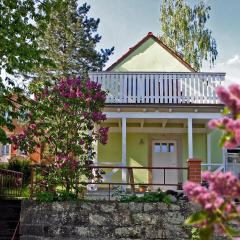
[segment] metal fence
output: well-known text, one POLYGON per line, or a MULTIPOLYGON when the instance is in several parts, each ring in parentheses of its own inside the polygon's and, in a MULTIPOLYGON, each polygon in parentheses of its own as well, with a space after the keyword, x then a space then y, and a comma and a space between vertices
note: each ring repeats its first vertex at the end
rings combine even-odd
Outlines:
MULTIPOLYGON (((112 170, 117 169, 125 172, 126 177, 126 181, 107 181, 104 177, 106 173, 102 174, 102 179, 99 181, 83 181, 78 183, 88 187, 89 192, 105 189, 107 194, 110 201, 111 195, 113 189, 119 186, 126 190, 130 191, 132 193, 137 193, 140 187, 144 186, 151 189, 151 191, 157 190, 159 188, 165 187, 172 188, 180 190, 182 189, 182 185, 184 181, 184 174, 185 176, 185 180, 188 179, 188 175, 189 171, 188 167, 143 167, 121 166, 96 166, 92 165, 88 166, 83 166, 83 168, 90 168, 93 172, 98 169, 105 170, 112 170), (143 170, 147 171, 143 174, 147 174, 147 182, 142 182, 135 181, 136 174, 134 176, 134 171, 143 170), (153 171, 157 172, 161 177, 161 181, 158 182, 153 180, 153 171), (171 180, 169 172, 173 172, 177 175, 176 181, 171 180)), ((39 166, 35 165, 37 166, 32 166, 32 170, 30 198, 32 198, 34 194, 35 185, 39 184, 36 178, 35 170, 40 168, 42 172, 47 172, 43 166, 39 166)), ((146 175, 142 176, 146 178, 146 175)))
POLYGON ((22 192, 23 178, 23 173, 10 170, 2 169, 0 169, 0 197, 3 198, 20 197, 22 192))

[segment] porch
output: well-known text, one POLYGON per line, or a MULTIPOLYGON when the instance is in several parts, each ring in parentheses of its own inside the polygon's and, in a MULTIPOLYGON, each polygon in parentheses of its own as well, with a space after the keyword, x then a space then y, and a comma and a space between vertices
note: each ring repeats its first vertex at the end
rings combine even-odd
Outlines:
POLYGON ((163 177, 156 177, 166 175, 170 182, 176 184, 183 182, 187 179, 187 174, 179 168, 187 168, 187 159, 198 158, 202 160, 202 170, 225 170, 224 154, 222 149, 218 147, 219 133, 210 132, 207 126, 208 121, 213 118, 220 118, 223 108, 216 95, 215 90, 217 86, 223 85, 225 78, 225 73, 189 72, 94 72, 89 74, 90 79, 101 84, 103 89, 108 92, 105 110, 108 119, 105 125, 110 127, 109 142, 106 146, 97 145, 97 151, 96 164, 110 166, 123 167, 125 168, 108 170, 105 179, 107 181, 128 183, 130 177, 125 167, 142 167, 146 168, 161 167, 171 167, 176 169, 171 174, 162 172, 157 174, 156 171, 144 169, 135 170, 134 175, 134 182, 155 183, 159 181, 164 181, 163 177))
POLYGON ((105 108, 108 120, 104 125, 110 127, 109 134, 109 141, 106 146, 98 145, 97 150, 96 165, 102 166, 106 166, 104 180, 105 182, 118 183, 122 183, 131 187, 130 181, 132 177, 135 185, 147 184, 156 184, 161 187, 165 186, 171 188, 177 189, 177 186, 186 181, 188 176, 186 169, 188 167, 187 160, 195 158, 202 160, 202 170, 216 171, 225 169, 224 151, 218 145, 218 141, 220 137, 220 133, 210 131, 207 126, 208 121, 213 118, 217 118, 221 116, 222 106, 214 107, 214 110, 208 107, 202 108, 193 107, 183 108, 172 107, 168 106, 164 107, 146 108, 135 106, 134 110, 127 107, 119 108, 113 108, 109 106, 105 108), (129 172, 130 167, 133 172, 133 177, 129 172))

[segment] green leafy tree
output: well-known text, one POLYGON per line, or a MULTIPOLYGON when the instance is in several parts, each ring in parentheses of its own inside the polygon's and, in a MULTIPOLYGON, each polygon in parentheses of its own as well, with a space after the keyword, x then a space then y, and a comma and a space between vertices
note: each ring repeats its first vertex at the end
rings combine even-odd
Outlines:
POLYGON ((211 7, 205 3, 207 2, 201 1, 192 7, 191 5, 187 4, 185 0, 163 0, 161 6, 160 11, 161 33, 161 38, 165 44, 169 47, 174 51, 179 53, 183 58, 188 63, 194 68, 199 71, 202 66, 203 60, 209 60, 211 65, 213 65, 215 61, 218 54, 216 41, 212 36, 212 32, 206 26, 207 22, 210 17, 210 13, 211 7))
POLYGON ((54 63, 54 66, 50 66, 46 68, 40 65, 39 67, 35 68, 32 76, 35 80, 33 86, 45 84, 46 82, 63 78, 80 76, 82 79, 86 79, 89 71, 101 71, 112 52, 114 48, 97 51, 96 46, 101 39, 97 32, 98 27, 100 20, 92 18, 87 16, 90 9, 90 6, 85 3, 82 6, 78 6, 77 0, 57 0, 54 4, 53 10, 51 13, 49 24, 47 26, 45 33, 39 40, 40 47, 47 52, 47 57, 51 59, 54 63))
POLYGON ((43 66, 50 63, 46 58, 43 51, 38 48, 38 38, 44 31, 51 8, 48 0, 42 0, 41 2, 33 0, 0 0, 0 142, 6 143, 8 139, 5 132, 6 129, 13 130, 14 126, 12 120, 17 117, 14 101, 18 101, 17 95, 22 90, 19 86, 20 77, 25 73, 30 72, 37 65, 43 66))

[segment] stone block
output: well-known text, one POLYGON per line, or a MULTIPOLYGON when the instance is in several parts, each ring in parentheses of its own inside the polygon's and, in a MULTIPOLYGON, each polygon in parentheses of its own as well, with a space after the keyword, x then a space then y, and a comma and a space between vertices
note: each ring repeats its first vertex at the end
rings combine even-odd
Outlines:
POLYGON ((127 213, 121 213, 113 214, 113 218, 111 224, 115 226, 124 226, 131 225, 132 223, 132 219, 129 211, 129 213, 125 212, 127 213))
POLYGON ((170 206, 169 204, 169 210, 172 211, 180 211, 181 210, 180 206, 175 204, 171 204, 170 206))
POLYGON ((108 225, 111 220, 112 219, 108 218, 104 215, 94 214, 90 213, 89 216, 89 223, 93 225, 101 226, 108 225))
POLYGON ((117 238, 121 238, 126 239, 126 236, 128 239, 128 237, 132 239, 132 237, 136 238, 137 237, 142 237, 141 232, 141 227, 139 226, 131 226, 133 227, 128 227, 116 228, 115 230, 115 234, 117 238))
POLYGON ((20 232, 22 235, 26 235, 30 234, 34 236, 44 236, 44 232, 43 227, 42 225, 38 225, 30 224, 21 223, 20 228, 20 232))
POLYGON ((134 213, 138 212, 142 212, 143 210, 143 206, 144 204, 143 203, 131 202, 130 202, 128 206, 130 211, 134 213))
POLYGON ((100 211, 106 213, 112 213, 116 211, 116 204, 113 202, 106 203, 108 202, 105 203, 100 205, 100 211))
POLYGON ((137 213, 132 215, 134 224, 139 224, 143 225, 148 224, 157 224, 158 218, 158 216, 153 214, 143 213, 137 213))
POLYGON ((144 212, 155 212, 155 214, 158 210, 158 204, 156 203, 144 203, 144 212))
POLYGON ((167 223, 179 225, 179 224, 183 224, 185 219, 183 215, 179 212, 169 212, 165 213, 165 219, 167 223))
POLYGON ((163 211, 168 211, 168 206, 169 208, 168 204, 162 202, 158 202, 160 203, 157 203, 158 210, 163 211))

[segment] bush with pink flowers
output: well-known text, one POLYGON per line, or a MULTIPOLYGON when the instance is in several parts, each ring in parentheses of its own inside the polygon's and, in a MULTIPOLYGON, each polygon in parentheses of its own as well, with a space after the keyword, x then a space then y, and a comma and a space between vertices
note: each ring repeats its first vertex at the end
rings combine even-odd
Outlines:
POLYGON ((225 234, 231 239, 232 236, 239 235, 240 233, 237 229, 240 229, 240 205, 237 205, 237 201, 240 202, 240 182, 233 174, 229 172, 225 173, 219 172, 215 174, 209 172, 205 172, 202 177, 204 181, 208 182, 208 188, 204 187, 199 184, 191 182, 187 182, 184 186, 184 190, 190 200, 200 205, 202 210, 193 214, 186 222, 199 228, 200 238, 206 240, 211 239, 211 238, 215 232, 219 235, 225 234))
POLYGON ((100 177, 100 173, 96 171, 93 175, 92 169, 87 167, 91 164, 95 154, 94 147, 94 142, 98 141, 106 145, 108 128, 100 127, 100 124, 107 118, 102 112, 107 94, 101 90, 101 85, 91 81, 83 81, 78 78, 69 78, 60 81, 52 86, 45 87, 40 90, 34 92, 35 100, 28 101, 22 110, 26 125, 25 129, 21 134, 12 136, 11 140, 15 147, 23 150, 28 153, 33 153, 37 149, 41 148, 42 161, 46 161, 44 171, 40 171, 40 190, 56 192, 60 185, 60 190, 78 196, 82 188, 80 182, 84 179, 91 179, 100 177))
POLYGON ((222 145, 227 148, 234 148, 240 146, 240 85, 236 84, 233 84, 227 89, 223 87, 218 87, 216 91, 217 94, 221 102, 226 105, 226 107, 224 113, 224 117, 219 119, 214 119, 209 122, 209 127, 213 129, 217 128, 224 131, 224 134, 222 138, 222 145))
MULTIPOLYGON (((207 182, 208 187, 201 186, 200 184, 189 182, 185 183, 184 190, 189 199, 201 206, 201 211, 195 213, 188 218, 186 222, 188 224, 193 225, 199 228, 200 239, 205 240, 212 239, 213 235, 216 233, 220 235, 224 235, 231 239, 236 236, 240 236, 240 180, 230 172, 225 173, 219 172, 214 174, 206 171, 202 176, 203 180, 207 182)), ((213 129, 217 128, 223 131, 223 135, 221 143, 225 148, 234 148, 240 146, 240 85, 234 84, 227 89, 223 87, 219 87, 216 91, 219 98, 226 106, 223 117, 219 119, 214 119, 209 122, 209 127, 213 129)))

